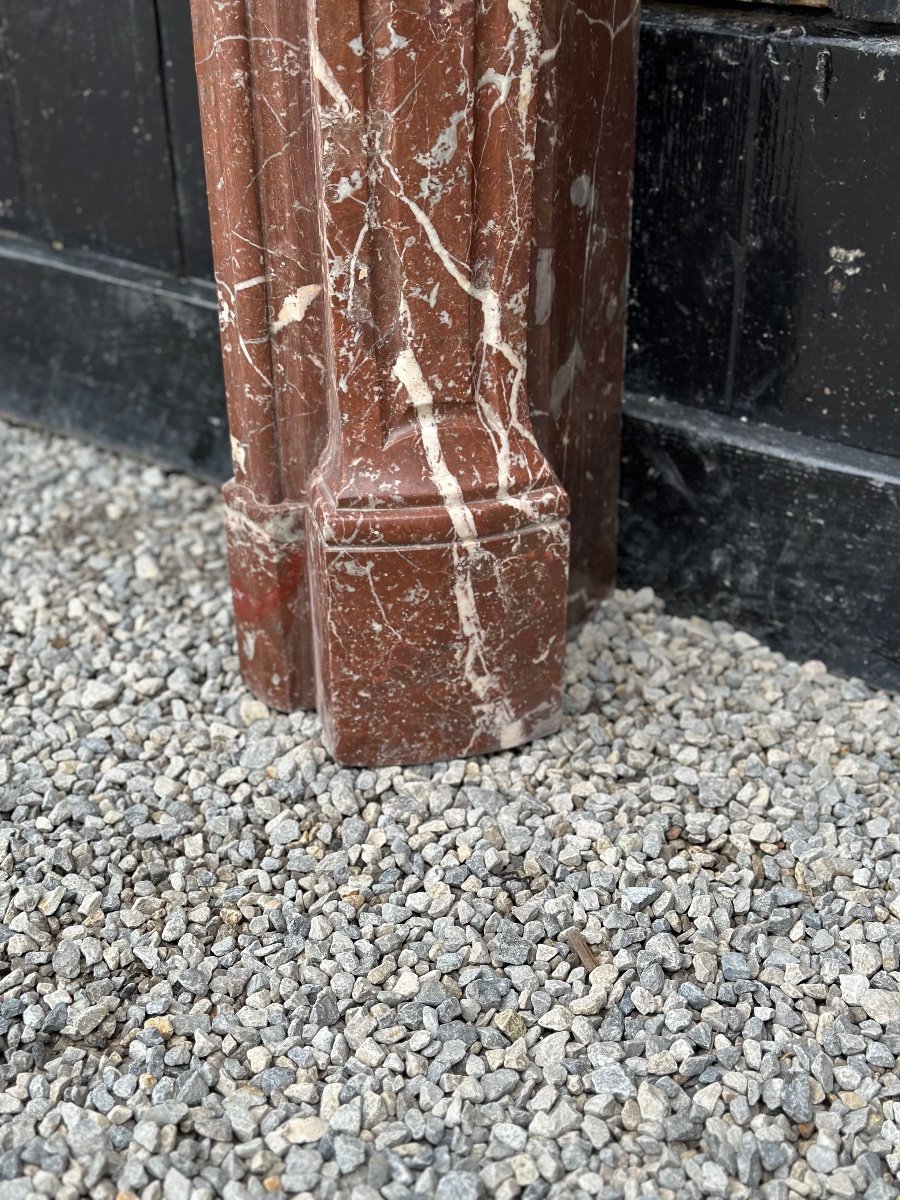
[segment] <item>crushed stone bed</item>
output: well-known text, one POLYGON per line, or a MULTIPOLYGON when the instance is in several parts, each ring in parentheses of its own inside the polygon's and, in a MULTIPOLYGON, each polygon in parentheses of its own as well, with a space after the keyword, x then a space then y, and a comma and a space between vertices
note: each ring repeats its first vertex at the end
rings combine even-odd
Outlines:
POLYGON ((219 501, 214 488, 75 442, 5 425, 0 556, 0 1197, 4 1200, 263 1200, 368 1200, 802 1198, 889 1200, 900 1168, 900 707, 895 697, 772 652, 726 624, 667 616, 651 592, 616 593, 570 644, 564 731, 513 753, 428 767, 343 770, 326 759, 315 716, 273 714, 241 687, 234 650, 219 501))

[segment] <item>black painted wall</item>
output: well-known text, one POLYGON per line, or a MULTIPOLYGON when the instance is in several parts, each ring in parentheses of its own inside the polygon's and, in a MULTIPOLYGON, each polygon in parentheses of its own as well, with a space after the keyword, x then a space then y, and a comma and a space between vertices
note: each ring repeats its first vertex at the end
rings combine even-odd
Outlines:
POLYGON ((228 470, 228 449, 192 50, 188 0, 0 0, 0 410, 27 421, 85 436, 215 478, 228 470))
MULTIPOLYGON (((675 610, 727 617, 789 651, 900 688, 900 328, 900 27, 842 21, 814 10, 717 9, 654 3, 645 8, 642 40, 622 508, 621 581, 632 586, 652 584, 675 610)), ((212 478, 225 478, 228 454, 187 0, 0 0, 0 412, 100 441, 212 478)), ((856 0, 844 10, 878 17, 870 0, 856 0)))
POLYGON ((897 323, 900 294, 900 34, 851 29, 832 20, 803 21, 795 13, 775 18, 765 11, 733 16, 656 6, 645 21, 641 66, 641 139, 632 254, 629 383, 636 392, 659 392, 704 409, 900 456, 900 330, 897 323))
POLYGON ((638 151, 634 207, 620 578, 628 584, 651 583, 675 610, 728 618, 786 650, 900 688, 900 27, 846 23, 808 10, 740 12, 653 5, 646 8, 641 47, 638 151))

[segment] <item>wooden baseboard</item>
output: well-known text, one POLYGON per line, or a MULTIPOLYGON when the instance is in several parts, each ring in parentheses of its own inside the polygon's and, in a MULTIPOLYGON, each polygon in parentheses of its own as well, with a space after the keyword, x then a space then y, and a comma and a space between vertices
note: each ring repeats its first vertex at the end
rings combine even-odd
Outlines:
POLYGON ((820 659, 840 673, 858 675, 876 685, 900 689, 900 502, 900 459, 675 404, 633 396, 626 398, 620 518, 620 583, 630 587, 651 585, 675 612, 730 620, 793 657, 820 659))
POLYGON ((211 479, 223 479, 228 472, 230 459, 214 287, 205 281, 180 281, 160 272, 96 254, 52 251, 24 238, 0 234, 0 413, 17 420, 84 438, 211 479))

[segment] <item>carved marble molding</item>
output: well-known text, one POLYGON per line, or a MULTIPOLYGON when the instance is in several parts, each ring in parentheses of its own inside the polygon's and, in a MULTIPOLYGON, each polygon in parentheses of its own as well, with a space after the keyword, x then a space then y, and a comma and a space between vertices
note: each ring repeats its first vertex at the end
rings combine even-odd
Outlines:
POLYGON ((318 707, 334 757, 356 764, 423 761, 509 748, 559 727, 569 545, 569 499, 553 467, 571 470, 580 522, 575 612, 583 612, 610 583, 612 562, 634 79, 635 17, 605 0, 576 6, 548 0, 192 0, 234 469, 224 497, 241 667, 249 687, 277 708, 318 707), (615 185, 595 136, 613 110, 620 135, 615 185), (584 76, 603 66, 607 80, 584 76))

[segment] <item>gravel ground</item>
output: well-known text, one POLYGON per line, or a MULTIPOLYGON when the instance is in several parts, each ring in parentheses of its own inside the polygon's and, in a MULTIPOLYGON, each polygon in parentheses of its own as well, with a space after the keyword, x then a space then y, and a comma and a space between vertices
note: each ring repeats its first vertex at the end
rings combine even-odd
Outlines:
POLYGON ((421 768, 347 771, 327 762, 314 716, 272 714, 240 687, 232 639, 218 502, 212 488, 74 443, 6 427, 0 582, 0 940, 4 943, 0 987, 0 1198, 191 1200, 301 1197, 538 1200, 553 1198, 837 1197, 888 1200, 900 1165, 900 811, 897 804, 900 707, 892 697, 773 653, 726 624, 668 617, 650 592, 619 593, 571 645, 564 732, 518 752, 421 768))

